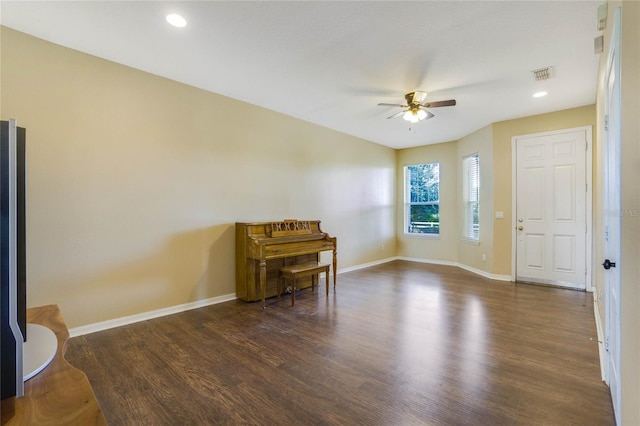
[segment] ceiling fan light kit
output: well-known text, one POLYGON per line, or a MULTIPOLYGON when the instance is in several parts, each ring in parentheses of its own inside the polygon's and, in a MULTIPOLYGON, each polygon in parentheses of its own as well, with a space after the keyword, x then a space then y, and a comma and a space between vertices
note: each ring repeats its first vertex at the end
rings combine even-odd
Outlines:
POLYGON ((402 115, 403 119, 411 123, 416 123, 425 119, 429 119, 436 116, 425 108, 429 108, 451 106, 456 106, 456 100, 450 100, 424 103, 424 101, 427 95, 427 92, 415 91, 405 94, 406 105, 383 103, 379 103, 378 106, 389 106, 407 108, 406 110, 399 112, 387 117, 389 119, 402 115))
POLYGON ((426 118, 427 117, 427 113, 422 109, 411 109, 406 111, 403 115, 403 119, 412 123, 416 123, 426 118))

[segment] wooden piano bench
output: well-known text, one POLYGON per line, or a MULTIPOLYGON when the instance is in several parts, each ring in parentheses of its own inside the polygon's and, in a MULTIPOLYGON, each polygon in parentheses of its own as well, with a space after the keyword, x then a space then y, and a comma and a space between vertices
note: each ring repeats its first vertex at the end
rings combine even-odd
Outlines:
POLYGON ((326 281, 326 294, 329 295, 329 276, 330 264, 315 262, 310 263, 291 265, 280 268, 280 273, 278 279, 278 283, 277 294, 279 299, 282 292, 280 288, 281 282, 286 283, 286 279, 291 282, 291 306, 293 306, 295 302, 295 285, 297 280, 301 278, 311 277, 311 283, 312 293, 316 284, 316 280, 319 273, 324 272, 326 281))

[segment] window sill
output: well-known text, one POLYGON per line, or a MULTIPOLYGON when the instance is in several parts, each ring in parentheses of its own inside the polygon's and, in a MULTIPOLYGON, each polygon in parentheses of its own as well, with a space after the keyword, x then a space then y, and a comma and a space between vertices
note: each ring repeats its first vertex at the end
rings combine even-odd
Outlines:
POLYGON ((413 233, 409 233, 405 232, 404 235, 406 238, 425 239, 440 239, 440 234, 433 234, 413 233))
POLYGON ((481 245, 479 240, 470 239, 466 238, 462 238, 461 241, 464 243, 477 246, 481 245))

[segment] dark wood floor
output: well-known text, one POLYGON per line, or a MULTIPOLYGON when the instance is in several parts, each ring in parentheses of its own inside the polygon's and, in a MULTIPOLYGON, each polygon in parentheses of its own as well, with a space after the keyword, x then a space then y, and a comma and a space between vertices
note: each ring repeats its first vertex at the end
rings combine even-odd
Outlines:
POLYGON ((265 312, 258 305, 234 301, 70 339, 66 359, 86 372, 108 421, 111 425, 197 425, 220 424, 294 425, 614 425, 609 391, 601 380, 591 293, 493 281, 453 267, 397 261, 339 275, 337 293, 326 297, 323 290, 313 294, 304 290, 292 308, 287 298, 269 300, 265 312))

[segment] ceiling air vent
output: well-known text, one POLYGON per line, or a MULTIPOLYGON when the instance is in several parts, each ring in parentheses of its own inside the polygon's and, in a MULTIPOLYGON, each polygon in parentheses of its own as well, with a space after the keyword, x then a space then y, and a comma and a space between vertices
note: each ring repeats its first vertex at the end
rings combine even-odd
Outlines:
POLYGON ((550 79, 552 75, 552 67, 550 66, 548 67, 542 68, 531 71, 536 81, 542 81, 550 79))

